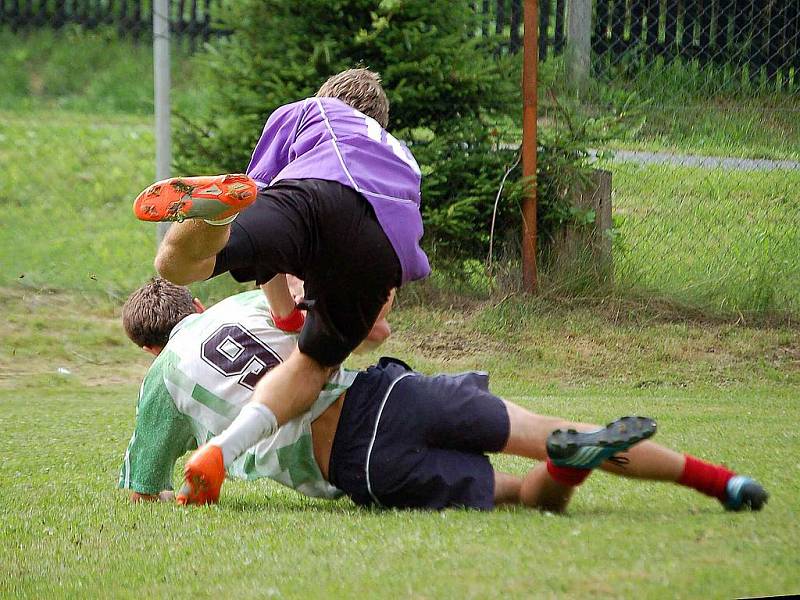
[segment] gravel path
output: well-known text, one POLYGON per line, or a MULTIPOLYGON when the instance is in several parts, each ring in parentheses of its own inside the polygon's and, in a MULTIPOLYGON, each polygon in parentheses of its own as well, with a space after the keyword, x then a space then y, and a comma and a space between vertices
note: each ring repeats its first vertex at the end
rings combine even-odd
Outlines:
MULTIPOLYGON (((630 162, 647 165, 665 164, 670 165, 698 167, 712 169, 763 171, 786 170, 800 170, 800 162, 787 160, 748 159, 742 158, 718 157, 674 154, 663 152, 655 152, 615 150, 611 162, 630 162)), ((591 151, 592 156, 596 156, 596 151, 591 151)))

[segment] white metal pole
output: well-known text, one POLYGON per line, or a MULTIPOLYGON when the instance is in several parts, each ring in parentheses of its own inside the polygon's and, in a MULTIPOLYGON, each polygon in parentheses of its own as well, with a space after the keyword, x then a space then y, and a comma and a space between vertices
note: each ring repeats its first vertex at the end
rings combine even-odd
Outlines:
POLYGON ((567 53, 567 69, 568 80, 571 85, 580 90, 584 87, 589 77, 590 68, 592 5, 591 0, 568 0, 568 12, 567 53))
MULTIPOLYGON (((171 153, 170 108, 170 64, 169 41, 169 0, 154 0, 153 7, 153 41, 154 63, 154 96, 155 118, 156 158, 156 179, 161 180, 170 177, 171 153)), ((157 243, 160 243, 169 227, 169 223, 159 223, 157 230, 157 243)))

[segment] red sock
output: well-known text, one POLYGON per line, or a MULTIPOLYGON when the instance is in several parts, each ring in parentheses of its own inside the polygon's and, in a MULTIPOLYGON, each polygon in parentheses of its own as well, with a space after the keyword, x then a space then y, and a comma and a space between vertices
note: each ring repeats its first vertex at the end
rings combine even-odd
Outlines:
POLYGON ((724 501, 726 497, 726 485, 728 481, 735 473, 720 465, 715 465, 686 454, 683 472, 677 483, 694 489, 700 492, 724 501))
POLYGON ((580 485, 589 475, 593 469, 582 469, 570 467, 557 466, 548 458, 546 465, 549 474, 553 480, 564 485, 573 486, 580 485))

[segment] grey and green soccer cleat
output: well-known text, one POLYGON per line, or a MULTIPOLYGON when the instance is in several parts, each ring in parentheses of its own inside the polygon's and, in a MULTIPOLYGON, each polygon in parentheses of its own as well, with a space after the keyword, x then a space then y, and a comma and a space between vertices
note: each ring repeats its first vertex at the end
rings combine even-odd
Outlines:
POLYGON ((619 419, 598 430, 590 432, 579 432, 573 429, 555 430, 548 436, 546 444, 547 453, 553 464, 557 466, 585 469, 595 468, 618 453, 625 451, 637 443, 653 436, 657 428, 655 421, 645 417, 627 416, 619 419))

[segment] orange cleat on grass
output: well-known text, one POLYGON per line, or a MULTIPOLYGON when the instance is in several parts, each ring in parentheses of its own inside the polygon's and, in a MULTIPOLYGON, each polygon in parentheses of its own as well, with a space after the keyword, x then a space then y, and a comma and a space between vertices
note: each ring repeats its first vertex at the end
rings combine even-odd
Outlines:
POLYGON ((163 180, 151 185, 138 195, 134 203, 133 209, 137 218, 144 221, 162 222, 169 221, 182 221, 188 218, 200 218, 218 221, 231 217, 250 205, 257 198, 257 188, 255 182, 244 174, 226 174, 226 175, 191 177, 180 177, 163 180))
POLYGON ((204 505, 218 502, 222 484, 225 478, 225 470, 221 448, 207 443, 200 448, 191 456, 184 469, 184 482, 176 497, 177 503, 183 505, 204 505))

